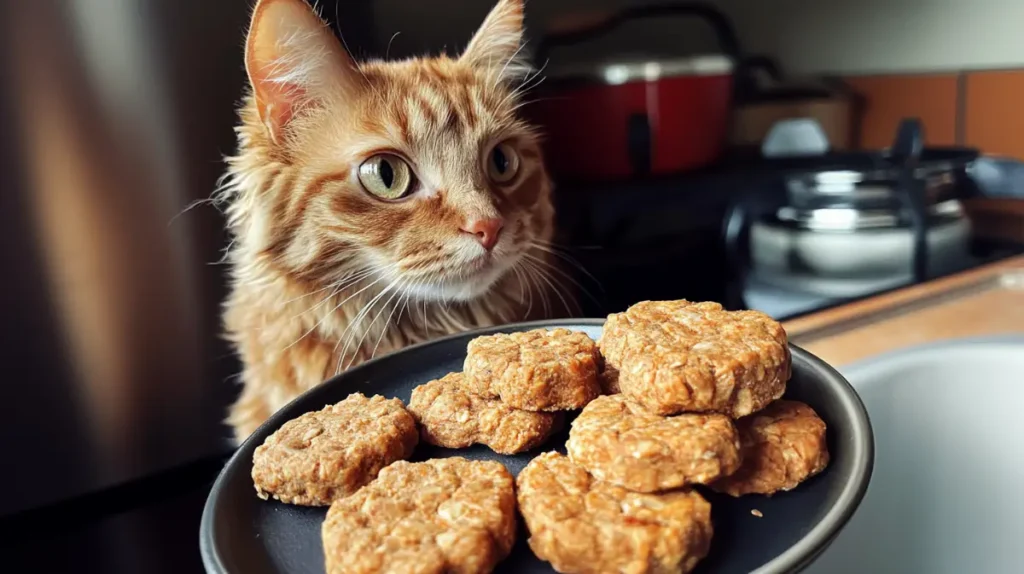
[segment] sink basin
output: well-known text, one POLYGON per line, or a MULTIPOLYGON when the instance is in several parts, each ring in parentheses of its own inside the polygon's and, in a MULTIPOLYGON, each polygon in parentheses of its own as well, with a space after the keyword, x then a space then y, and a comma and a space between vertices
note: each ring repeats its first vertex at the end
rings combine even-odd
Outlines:
POLYGON ((818 573, 999 573, 1024 572, 1024 351, 1024 336, 1008 338, 957 341, 920 347, 878 357, 840 370, 858 391, 867 408, 875 434, 875 464, 873 477, 860 509, 832 545, 806 572, 818 573))

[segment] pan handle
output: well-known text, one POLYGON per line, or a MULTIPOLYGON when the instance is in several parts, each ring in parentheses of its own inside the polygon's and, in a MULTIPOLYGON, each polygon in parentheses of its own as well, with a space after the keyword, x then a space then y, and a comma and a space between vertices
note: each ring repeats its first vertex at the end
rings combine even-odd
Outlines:
POLYGON ((739 62, 741 51, 737 36, 728 18, 713 6, 700 2, 682 2, 670 4, 643 6, 628 8, 618 12, 598 15, 589 19, 583 26, 547 34, 541 38, 535 53, 535 61, 542 64, 548 56, 552 48, 582 43, 605 35, 627 22, 641 19, 671 17, 695 17, 703 20, 714 29, 721 50, 735 61, 739 62))

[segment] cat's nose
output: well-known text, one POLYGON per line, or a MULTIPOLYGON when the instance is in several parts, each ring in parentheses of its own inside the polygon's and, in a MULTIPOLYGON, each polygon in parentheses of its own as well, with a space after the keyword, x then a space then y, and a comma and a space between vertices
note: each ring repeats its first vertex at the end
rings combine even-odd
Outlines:
POLYGON ((479 242, 485 249, 490 250, 494 247, 497 242, 504 223, 502 218, 485 218, 466 221, 460 229, 464 232, 474 235, 479 242))

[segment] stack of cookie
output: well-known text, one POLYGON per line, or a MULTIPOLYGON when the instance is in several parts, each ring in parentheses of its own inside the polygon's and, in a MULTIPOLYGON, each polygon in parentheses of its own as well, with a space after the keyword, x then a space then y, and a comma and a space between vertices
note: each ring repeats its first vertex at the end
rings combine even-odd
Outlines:
POLYGON ((598 372, 601 361, 596 344, 586 334, 565 329, 537 330, 479 337, 469 342, 463 373, 453 373, 414 388, 408 408, 420 425, 422 439, 427 443, 450 448, 464 448, 474 444, 483 444, 500 454, 522 453, 541 444, 561 425, 564 411, 581 409, 599 395, 598 372))
POLYGON ((826 425, 807 404, 781 399, 792 371, 786 333, 779 323, 758 311, 725 311, 719 303, 679 301, 640 302, 624 312, 608 316, 599 345, 609 378, 622 395, 606 397, 589 405, 574 422, 567 448, 571 459, 598 477, 639 492, 655 492, 696 484, 709 485, 712 489, 734 495, 767 494, 790 489, 824 469, 829 459, 825 438, 826 425))
POLYGON ((537 457, 518 475, 518 503, 531 534, 531 549, 561 572, 688 572, 708 553, 712 532, 710 505, 693 487, 700 484, 734 496, 791 489, 828 465, 824 423, 807 404, 781 400, 791 373, 786 334, 780 324, 758 311, 727 312, 717 303, 645 302, 608 317, 599 346, 605 363, 604 386, 612 394, 592 400, 572 423, 565 456, 552 452, 537 457))

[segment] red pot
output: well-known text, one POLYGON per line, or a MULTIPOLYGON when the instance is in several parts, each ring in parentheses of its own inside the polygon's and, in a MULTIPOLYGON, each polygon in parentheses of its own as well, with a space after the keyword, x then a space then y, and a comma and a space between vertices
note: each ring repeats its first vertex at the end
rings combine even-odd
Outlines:
POLYGON ((612 179, 655 174, 670 174, 704 166, 719 158, 727 141, 733 91, 733 72, 738 50, 734 35, 725 18, 711 8, 689 4, 673 6, 636 9, 617 14, 583 30, 545 38, 539 53, 543 54, 553 45, 573 43, 602 34, 628 20, 643 17, 673 15, 700 16, 712 23, 719 35, 719 41, 730 54, 667 60, 638 61, 609 64, 550 74, 528 112, 545 133, 545 152, 550 170, 559 178, 577 180, 612 179))

